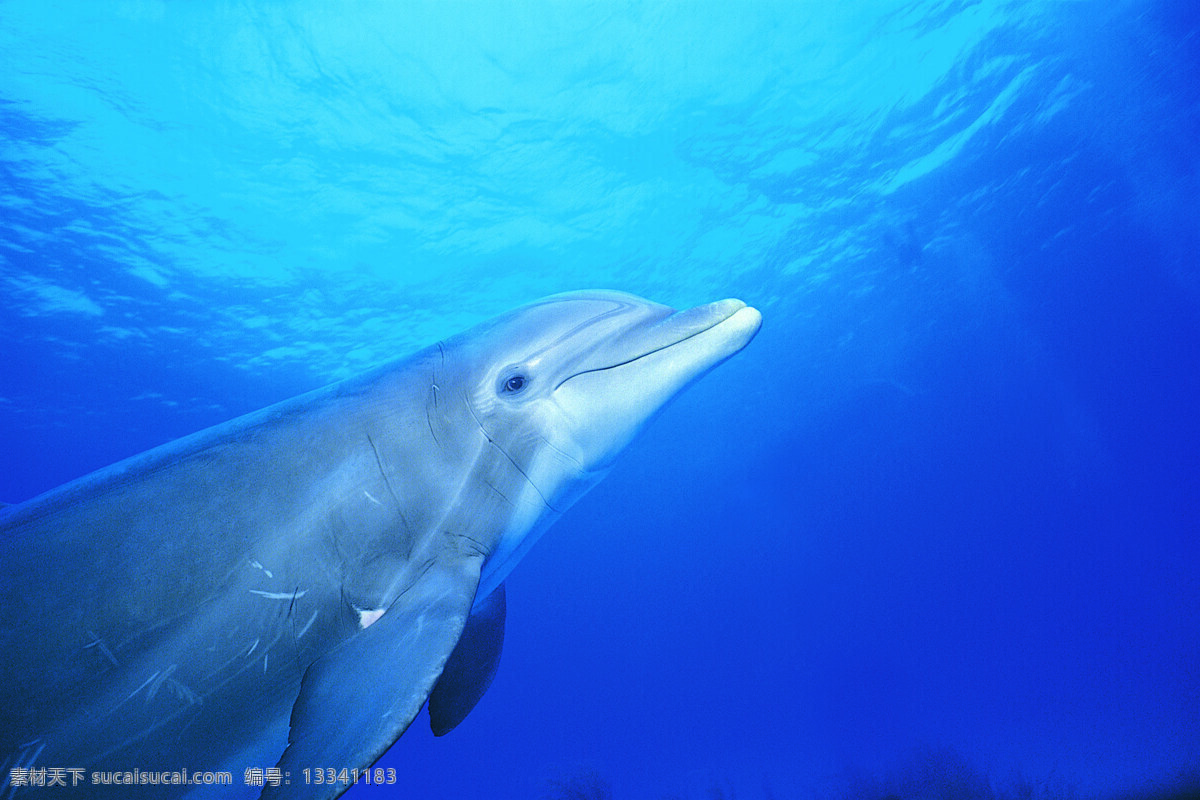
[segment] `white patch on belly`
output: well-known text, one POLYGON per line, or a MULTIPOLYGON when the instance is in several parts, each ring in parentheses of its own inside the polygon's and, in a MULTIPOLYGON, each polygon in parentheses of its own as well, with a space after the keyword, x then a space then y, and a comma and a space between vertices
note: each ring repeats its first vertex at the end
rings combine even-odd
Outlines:
POLYGON ((359 614, 359 621, 360 629, 365 629, 382 617, 387 609, 385 608, 365 610, 356 608, 359 614))

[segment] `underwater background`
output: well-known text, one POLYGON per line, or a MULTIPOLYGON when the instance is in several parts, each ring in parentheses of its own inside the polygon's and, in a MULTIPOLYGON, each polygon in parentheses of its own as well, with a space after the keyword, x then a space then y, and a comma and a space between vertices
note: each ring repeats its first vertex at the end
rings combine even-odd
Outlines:
POLYGON ((0 500, 16 503, 120 458, 355 373, 548 293, 614 287, 679 307, 739 296, 765 315, 757 341, 677 399, 509 577, 506 649, 494 685, 466 723, 435 740, 423 715, 381 761, 401 775, 398 787, 355 787, 349 798, 782 798, 916 796, 1112 797, 1197 786, 1200 734, 1200 8, 1191 0, 731 2, 5 2, 0 10, 0 500))

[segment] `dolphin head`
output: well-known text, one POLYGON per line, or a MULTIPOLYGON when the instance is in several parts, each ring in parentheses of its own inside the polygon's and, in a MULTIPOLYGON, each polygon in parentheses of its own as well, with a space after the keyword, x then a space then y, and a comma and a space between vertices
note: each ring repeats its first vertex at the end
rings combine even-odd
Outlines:
POLYGON ((495 587, 548 524, 605 475, 613 460, 647 422, 677 393, 748 344, 762 324, 759 312, 738 300, 725 300, 682 311, 615 291, 585 291, 554 295, 494 319, 444 343, 445 358, 458 362, 456 372, 466 383, 457 387, 487 440, 511 462, 515 503, 525 507, 507 523, 485 567, 478 597, 483 598, 495 587))

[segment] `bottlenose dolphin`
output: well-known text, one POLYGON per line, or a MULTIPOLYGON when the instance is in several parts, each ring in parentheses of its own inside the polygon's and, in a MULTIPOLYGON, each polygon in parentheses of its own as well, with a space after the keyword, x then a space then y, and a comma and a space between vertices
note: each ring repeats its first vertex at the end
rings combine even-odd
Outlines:
MULTIPOLYGON (((59 775, 79 798, 103 792, 92 772, 141 770, 134 781, 168 780, 154 771, 232 767, 234 788, 266 772, 261 797, 334 798, 345 792, 402 734, 428 699, 433 731, 442 735, 463 720, 485 691, 498 664, 504 621, 503 580, 551 522, 600 479, 635 433, 678 391, 747 345, 761 325, 759 312, 734 299, 679 312, 625 293, 590 291, 551 296, 363 375, 177 440, 0 511, 0 757, 7 789, 20 796, 30 768, 80 769, 59 775), (332 767, 342 773, 327 781, 304 771, 332 767), (251 753, 269 760, 237 765, 251 753)), ((150 785, 108 788, 144 798, 230 788, 150 785)))

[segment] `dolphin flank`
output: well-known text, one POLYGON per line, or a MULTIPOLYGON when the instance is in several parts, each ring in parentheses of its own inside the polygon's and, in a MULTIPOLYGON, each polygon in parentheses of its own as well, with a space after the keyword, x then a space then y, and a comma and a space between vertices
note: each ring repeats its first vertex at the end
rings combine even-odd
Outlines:
POLYGON ((678 392, 749 343, 761 325, 759 312, 734 299, 679 311, 623 293, 589 290, 548 297, 360 376, 205 430, 110 466, 23 503, 0 510, 0 794, 22 796, 19 777, 38 767, 107 771, 229 770, 234 786, 139 785, 134 789, 81 782, 70 796, 224 797, 243 783, 246 768, 265 768, 268 778, 251 789, 265 797, 335 798, 398 739, 428 699, 432 728, 440 736, 459 724, 484 694, 499 663, 505 615, 503 580, 542 532, 601 477, 632 437, 678 392), (351 770, 333 782, 311 783, 300 777, 306 767, 351 770))

